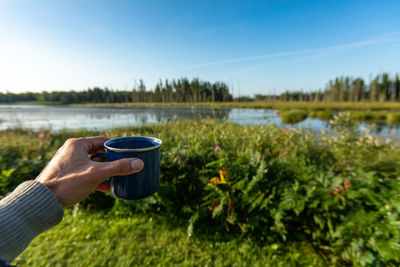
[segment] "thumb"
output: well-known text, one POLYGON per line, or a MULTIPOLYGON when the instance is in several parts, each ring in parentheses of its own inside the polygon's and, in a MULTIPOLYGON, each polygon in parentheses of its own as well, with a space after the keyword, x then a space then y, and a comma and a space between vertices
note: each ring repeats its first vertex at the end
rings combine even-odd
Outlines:
POLYGON ((116 161, 108 162, 101 163, 102 167, 102 172, 103 176, 109 177, 113 176, 126 175, 138 172, 142 170, 144 166, 144 164, 142 160, 137 158, 124 158, 126 159, 121 159, 116 161))

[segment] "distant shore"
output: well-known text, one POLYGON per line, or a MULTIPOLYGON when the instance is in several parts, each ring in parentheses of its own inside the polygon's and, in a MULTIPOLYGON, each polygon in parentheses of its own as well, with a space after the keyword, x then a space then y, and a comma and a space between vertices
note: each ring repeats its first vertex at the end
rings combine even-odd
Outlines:
POLYGON ((296 109, 319 110, 332 110, 336 111, 341 110, 351 110, 374 111, 382 110, 395 111, 400 111, 400 102, 317 102, 283 102, 219 102, 179 103, 175 102, 167 103, 155 103, 151 102, 147 103, 97 103, 72 104, 68 106, 74 107, 94 107, 117 108, 127 108, 148 106, 152 107, 157 106, 188 106, 199 107, 234 108, 279 109, 296 109))
POLYGON ((287 101, 261 102, 136 102, 114 103, 86 103, 65 105, 57 102, 31 101, 29 102, 21 102, 11 103, 9 104, 32 105, 58 105, 74 107, 88 107, 121 108, 143 107, 147 106, 151 107, 160 106, 191 106, 195 107, 236 108, 274 109, 282 110, 289 109, 326 110, 337 111, 341 110, 376 111, 400 111, 400 102, 301 102, 295 101, 291 102, 287 101))

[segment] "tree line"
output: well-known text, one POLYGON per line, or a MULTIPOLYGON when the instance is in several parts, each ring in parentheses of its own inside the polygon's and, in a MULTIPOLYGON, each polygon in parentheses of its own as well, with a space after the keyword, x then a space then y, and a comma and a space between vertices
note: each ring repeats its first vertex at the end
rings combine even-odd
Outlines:
POLYGON ((186 78, 169 81, 167 80, 158 82, 153 90, 147 90, 143 80, 140 80, 138 85, 131 90, 111 90, 107 88, 92 88, 82 91, 54 91, 50 92, 44 91, 40 93, 29 92, 23 93, 0 93, 0 103, 32 102, 31 101, 55 103, 65 104, 82 103, 113 103, 136 102, 225 102, 232 101, 233 97, 229 92, 229 88, 227 84, 223 82, 219 82, 211 83, 207 81, 202 81, 197 78, 190 81, 186 78))
POLYGON ((0 103, 32 102, 34 101, 38 102, 67 104, 82 103, 115 103, 138 102, 161 102, 165 103, 172 102, 223 102, 236 101, 240 102, 255 101, 295 101, 334 102, 385 101, 400 101, 400 82, 399 75, 391 76, 387 73, 381 73, 372 78, 368 84, 361 78, 346 77, 342 76, 328 82, 324 90, 312 91, 307 92, 300 90, 286 91, 280 94, 257 94, 253 97, 247 96, 239 96, 234 98, 227 83, 221 82, 212 83, 207 81, 202 81, 197 78, 190 80, 183 78, 171 81, 167 80, 160 80, 153 89, 148 90, 142 80, 131 90, 111 90, 107 88, 100 88, 96 87, 81 91, 54 91, 50 92, 44 91, 40 93, 29 92, 23 93, 0 93, 0 103))
POLYGON ((328 82, 324 90, 305 92, 300 90, 292 91, 286 91, 279 95, 270 95, 255 95, 254 100, 257 101, 271 101, 275 100, 286 101, 303 101, 326 102, 353 102, 368 101, 373 102, 400 101, 400 79, 398 74, 392 77, 387 73, 381 73, 370 79, 370 83, 368 84, 361 78, 344 77, 342 76, 328 82))

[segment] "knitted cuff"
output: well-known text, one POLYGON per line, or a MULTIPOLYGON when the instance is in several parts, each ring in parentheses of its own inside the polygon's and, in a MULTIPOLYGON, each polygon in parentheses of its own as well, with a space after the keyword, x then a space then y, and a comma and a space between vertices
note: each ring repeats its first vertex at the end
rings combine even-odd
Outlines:
POLYGON ((63 215, 63 209, 55 196, 48 187, 36 181, 26 181, 18 186, 16 189, 0 201, 0 259, 9 263, 15 259, 29 244, 36 236, 61 222, 63 215))

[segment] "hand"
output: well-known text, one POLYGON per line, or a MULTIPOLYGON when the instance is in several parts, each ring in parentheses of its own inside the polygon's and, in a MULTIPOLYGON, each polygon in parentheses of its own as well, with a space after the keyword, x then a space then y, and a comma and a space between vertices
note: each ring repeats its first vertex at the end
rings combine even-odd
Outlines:
POLYGON ((143 168, 144 164, 142 160, 134 158, 126 158, 111 162, 96 162, 89 159, 88 154, 97 153, 105 153, 103 145, 108 139, 104 137, 91 137, 87 138, 76 138, 68 139, 60 149, 56 153, 52 159, 35 180, 49 187, 63 207, 70 206, 82 200, 96 189, 104 189, 103 181, 112 176, 122 175, 126 175, 138 172, 143 168))

